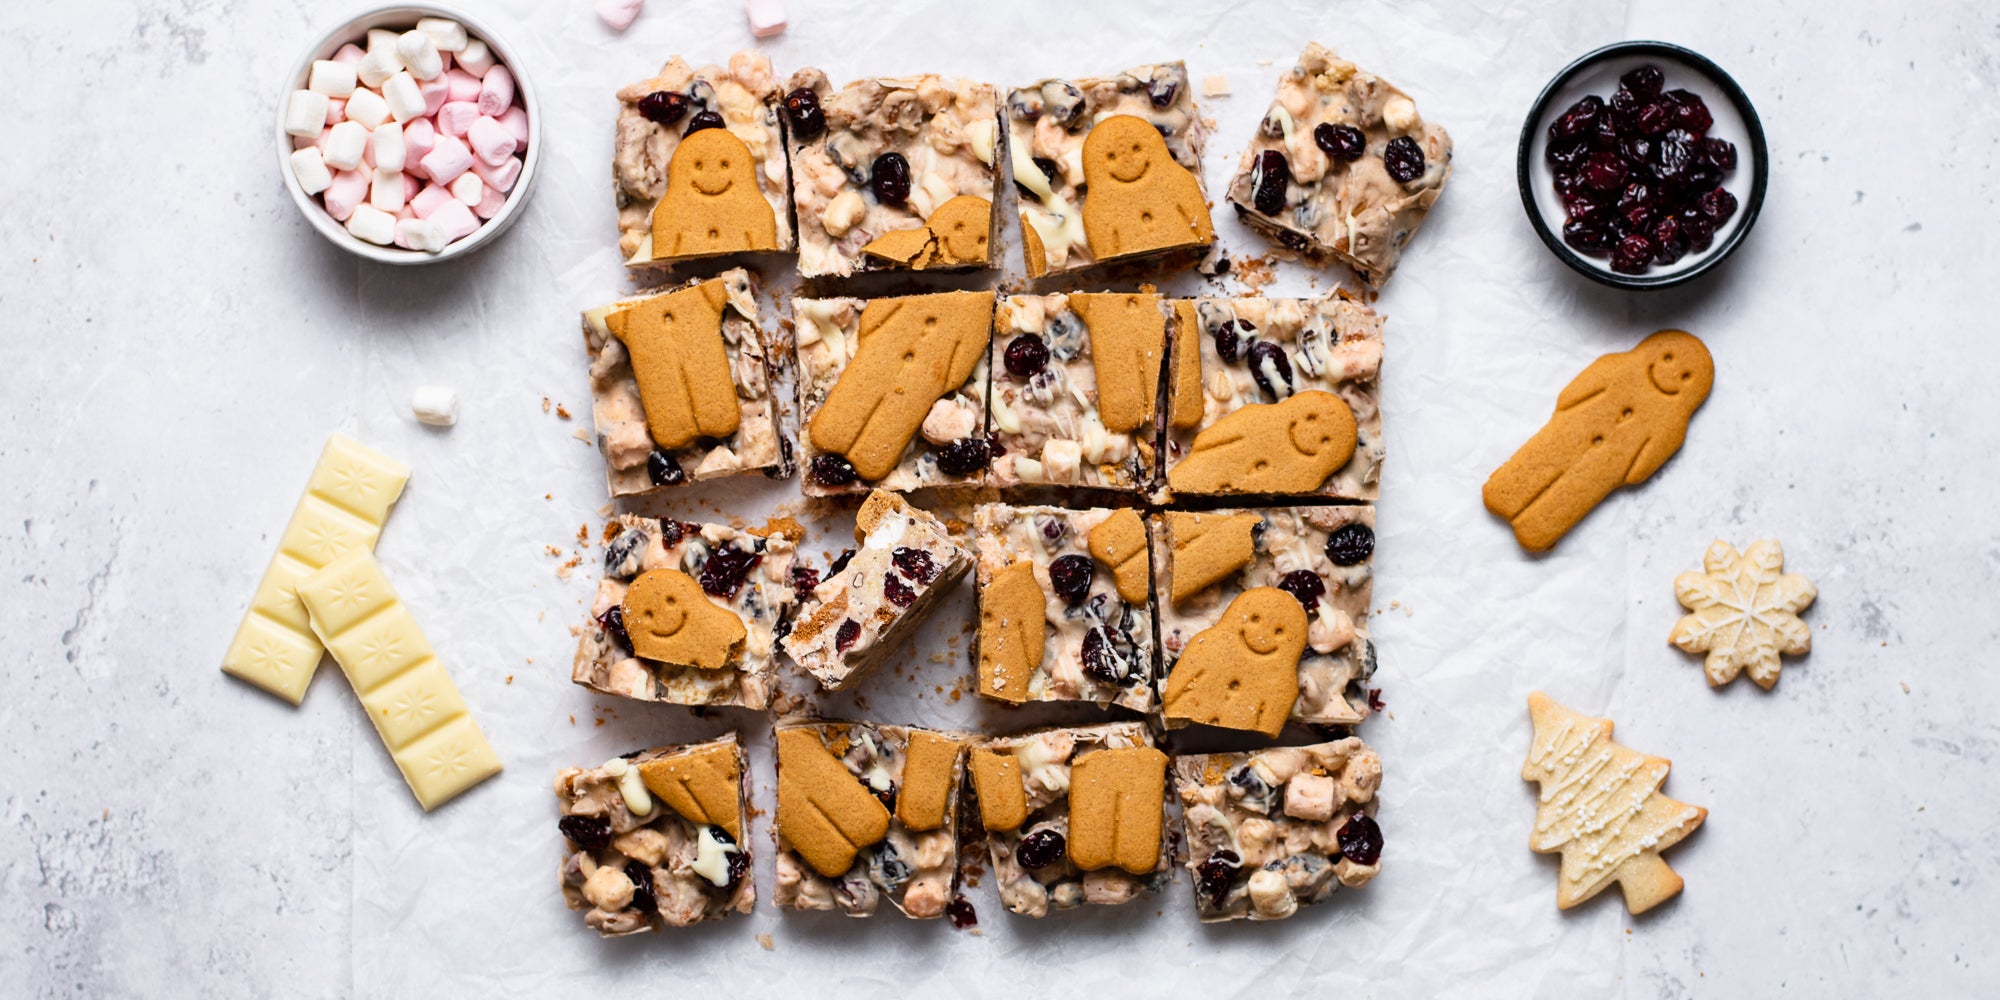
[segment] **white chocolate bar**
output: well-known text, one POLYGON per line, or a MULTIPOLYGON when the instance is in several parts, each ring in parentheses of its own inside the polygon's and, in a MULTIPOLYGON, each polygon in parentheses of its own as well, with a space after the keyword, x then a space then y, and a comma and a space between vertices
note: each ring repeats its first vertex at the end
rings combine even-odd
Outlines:
POLYGON ((373 549, 388 513, 408 480, 409 468, 337 433, 328 442, 236 634, 222 664, 223 671, 297 704, 301 702, 324 649, 309 627, 308 616, 293 591, 296 582, 349 551, 373 549))
POLYGON ((370 551, 362 548, 344 555, 296 583, 298 597, 310 614, 311 627, 342 668, 420 804, 429 811, 500 771, 502 766, 428 642, 370 551))

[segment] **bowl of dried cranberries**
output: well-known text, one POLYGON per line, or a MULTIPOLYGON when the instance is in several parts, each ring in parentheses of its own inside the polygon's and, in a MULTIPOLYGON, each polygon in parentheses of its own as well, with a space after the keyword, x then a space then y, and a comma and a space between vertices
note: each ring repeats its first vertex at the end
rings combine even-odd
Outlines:
POLYGON ((1768 177, 1767 149, 1761 123, 1744 91, 1717 64, 1690 50, 1662 42, 1632 41, 1603 47, 1571 63, 1542 90, 1522 129, 1517 168, 1524 208, 1542 241, 1567 265, 1597 282, 1629 289, 1660 289, 1686 282, 1723 262, 1748 234, 1761 208, 1768 177))

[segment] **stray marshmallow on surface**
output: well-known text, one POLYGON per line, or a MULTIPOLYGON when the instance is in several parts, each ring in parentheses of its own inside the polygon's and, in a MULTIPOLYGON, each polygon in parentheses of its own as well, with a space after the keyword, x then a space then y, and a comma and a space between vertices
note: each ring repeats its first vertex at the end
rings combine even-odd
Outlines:
POLYGON ((420 386, 412 393, 411 406, 416 419, 422 423, 433 426, 451 426, 455 424, 458 416, 458 405, 455 392, 447 386, 420 386))
POLYGON ((772 37, 785 31, 787 24, 786 12, 780 0, 745 0, 745 9, 753 34, 757 37, 772 37))
POLYGON ((594 6, 595 13, 606 26, 617 32, 622 32, 629 28, 642 11, 645 0, 597 0, 594 6))
POLYGON ((459 22, 446 18, 429 17, 419 19, 415 29, 430 36, 437 50, 441 52, 454 53, 463 51, 469 43, 469 38, 466 28, 459 22))
POLYGON ((1211 74, 1203 77, 1202 88, 1204 97, 1219 97, 1231 95, 1230 81, 1225 74, 1211 74))
POLYGON ((325 94, 310 90, 295 90, 288 99, 284 121, 285 132, 289 135, 307 138, 317 137, 327 121, 329 98, 325 94))

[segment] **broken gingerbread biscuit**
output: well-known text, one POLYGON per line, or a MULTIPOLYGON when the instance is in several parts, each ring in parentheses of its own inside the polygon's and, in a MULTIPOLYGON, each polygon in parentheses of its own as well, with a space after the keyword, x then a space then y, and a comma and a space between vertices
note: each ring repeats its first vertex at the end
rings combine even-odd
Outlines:
POLYGON ((683 449, 701 438, 725 438, 737 431, 741 416, 732 369, 721 332, 728 291, 719 277, 608 313, 605 326, 625 345, 646 417, 647 429, 658 448, 683 449))
POLYGON ((1033 563, 1025 560, 1011 563, 992 575, 979 591, 980 630, 978 639, 979 693, 984 696, 1018 704, 1029 699, 1030 680, 1042 663, 1049 625, 1044 615, 1046 596, 1035 574, 1033 563))
POLYGON ((1135 875, 1147 875, 1157 868, 1161 860, 1167 756, 1149 745, 1096 751, 1077 757, 1072 768, 1069 791, 1069 859, 1079 870, 1092 871, 1114 866, 1135 875))
POLYGON ((1170 601, 1180 604, 1249 564, 1255 556, 1254 533, 1262 519, 1254 513, 1195 513, 1174 511, 1164 514, 1172 563, 1170 601))
POLYGON ((646 571, 634 580, 622 603, 623 622, 635 655, 664 663, 714 670, 727 666, 736 648, 747 638, 747 631, 739 615, 710 601, 697 580, 678 569, 660 568, 646 571))
POLYGON ((1015 830, 1025 820, 1028 810, 1026 794, 1022 784, 1019 760, 1012 752, 976 747, 971 753, 970 767, 975 791, 978 797, 983 828, 989 832, 1015 830))
POLYGON ((1169 408, 1168 423, 1173 429, 1182 430, 1200 427, 1204 414, 1201 343, 1201 325, 1194 301, 1176 300, 1172 303, 1174 316, 1172 343, 1172 373, 1168 391, 1169 408))
POLYGON ((1357 423, 1348 404, 1332 392, 1314 390, 1297 393, 1279 403, 1244 406, 1197 434, 1188 455, 1169 472, 1170 487, 1179 492, 1210 494, 1293 494, 1314 492, 1336 471, 1353 459, 1357 440, 1357 423))
POLYGON ((860 249, 871 258, 916 270, 983 266, 988 262, 993 213, 991 204, 986 199, 962 194, 940 205, 919 228, 886 232, 860 249))
POLYGON ((1308 621, 1299 599, 1275 586, 1246 590, 1230 603, 1218 623, 1192 637, 1169 676, 1162 706, 1165 718, 1174 722, 1203 724, 1278 736, 1299 697, 1298 666, 1308 640, 1308 621))
POLYGON ((812 727, 782 728, 777 733, 778 771, 778 804, 777 825, 781 849, 794 851, 822 876, 836 879, 851 870, 858 852, 881 841, 888 833, 890 818, 887 808, 846 768, 812 727))
POLYGON ((920 832, 942 828, 949 818, 966 742, 964 738, 927 730, 911 729, 908 735, 901 787, 896 797, 895 818, 905 829, 920 832))
POLYGON ((1797 616, 1817 598, 1816 587, 1802 575, 1785 573, 1782 545, 1776 540, 1757 541, 1740 553, 1726 541, 1715 540, 1703 557, 1703 571, 1683 573, 1674 580, 1676 599, 1691 612, 1677 621, 1668 642, 1689 653, 1706 652, 1704 671, 1711 687, 1723 687, 1747 670, 1753 682, 1768 691, 1779 681, 1781 654, 1804 655, 1811 650, 1811 631, 1797 616))
POLYGON ((690 823, 715 825, 721 828, 737 843, 742 843, 741 800, 741 748, 731 744, 711 743, 699 745, 677 753, 637 762, 636 769, 644 786, 690 823))
POLYGON ((1143 520, 1136 511, 1126 508, 1115 512, 1090 529, 1088 536, 1088 545, 1091 556, 1111 571, 1119 597, 1128 603, 1137 604, 1147 601, 1151 588, 1150 558, 1147 534, 1143 520))

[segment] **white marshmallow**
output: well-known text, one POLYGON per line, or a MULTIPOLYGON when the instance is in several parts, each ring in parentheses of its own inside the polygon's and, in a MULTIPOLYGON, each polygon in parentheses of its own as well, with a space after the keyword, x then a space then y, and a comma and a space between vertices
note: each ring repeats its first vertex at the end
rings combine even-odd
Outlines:
MULTIPOLYGON (((454 200, 455 196, 449 188, 434 184, 426 186, 409 201, 409 206, 419 218, 427 218, 443 203, 454 200)), ((477 179, 476 175, 467 174, 463 176, 471 176, 477 179)))
POLYGON ((420 162, 424 170, 435 183, 448 185, 469 168, 473 168, 477 162, 470 150, 460 139, 446 135, 439 135, 432 149, 420 162))
POLYGON ((463 51, 469 43, 468 33, 463 24, 452 19, 431 17, 418 19, 416 29, 430 36, 436 48, 441 52, 455 53, 463 51))
POLYGON ((456 61, 458 66, 475 77, 482 77, 497 64, 497 59, 483 41, 475 38, 469 40, 463 49, 456 53, 456 61))
POLYGON ((454 199, 444 202, 436 208, 426 220, 442 227, 449 240, 455 240, 472 233, 478 229, 481 224, 468 207, 454 199))
POLYGON ((329 128, 323 151, 324 162, 329 166, 339 170, 354 170, 361 164, 369 144, 370 134, 369 129, 350 119, 329 128))
POLYGON ((644 0, 597 0, 594 6, 595 13, 606 26, 617 32, 623 32, 637 19, 644 5, 644 0))
POLYGON ((411 403, 412 410, 417 420, 425 424, 435 426, 453 426, 458 418, 458 404, 455 392, 448 387, 438 386, 420 386, 413 392, 411 403))
POLYGON ((378 167, 374 170, 371 186, 369 203, 376 209, 393 214, 402 210, 406 203, 405 181, 400 171, 393 171, 378 167))
POLYGON ((522 159, 511 156, 498 166, 490 166, 475 157, 470 168, 490 187, 496 188, 504 193, 510 191, 516 182, 522 169, 522 159))
POLYGON ((312 64, 309 76, 308 89, 332 98, 344 99, 354 90, 357 80, 355 65, 329 60, 315 60, 312 64))
POLYGON ((513 156, 518 144, 512 134, 494 118, 482 116, 471 124, 466 137, 475 154, 490 167, 497 167, 513 156))
POLYGON ((337 221, 344 222, 348 221, 356 209, 368 196, 370 185, 370 175, 351 170, 336 172, 332 183, 321 196, 329 214, 337 221))
POLYGON ((389 245, 394 239, 397 221, 394 215, 367 205, 358 205, 345 224, 348 232, 358 238, 377 245, 389 245))
POLYGON ((361 83, 370 87, 379 87, 386 79, 405 68, 396 50, 396 33, 384 31, 370 31, 369 36, 369 46, 362 60, 357 66, 357 76, 361 83), (386 42, 378 42, 378 36, 387 36, 386 42))
POLYGON ((385 104, 398 123, 403 123, 423 116, 426 102, 418 82, 410 72, 404 71, 394 75, 384 82, 382 90, 385 104))
POLYGON ((288 97, 284 119, 284 128, 288 135, 307 137, 317 136, 326 123, 329 98, 324 94, 309 90, 296 90, 288 97))
POLYGON ((371 146, 373 161, 377 168, 400 172, 405 168, 407 149, 402 128, 387 126, 375 130, 371 135, 371 146))
POLYGON ((396 51, 403 64, 416 79, 428 81, 444 73, 443 60, 434 40, 426 33, 419 30, 412 30, 399 35, 396 51))
POLYGON ((310 147, 294 150, 290 155, 289 160, 293 175, 307 195, 315 195, 327 189, 332 183, 332 174, 326 166, 318 148, 310 147))
POLYGON ((390 108, 382 96, 367 88, 357 88, 346 101, 345 114, 348 119, 359 123, 365 128, 371 130, 379 126, 391 116, 390 108))
POLYGON ((484 115, 496 117, 504 112, 513 101, 515 93, 515 84, 511 73, 505 66, 495 66, 482 76, 482 88, 477 103, 479 111, 484 115))
POLYGON ((745 0, 745 9, 753 34, 757 37, 771 37, 782 33, 787 25, 786 13, 782 3, 777 0, 745 0))
POLYGON ((467 172, 455 180, 450 187, 451 197, 470 207, 478 205, 485 195, 485 183, 476 173, 467 172))

